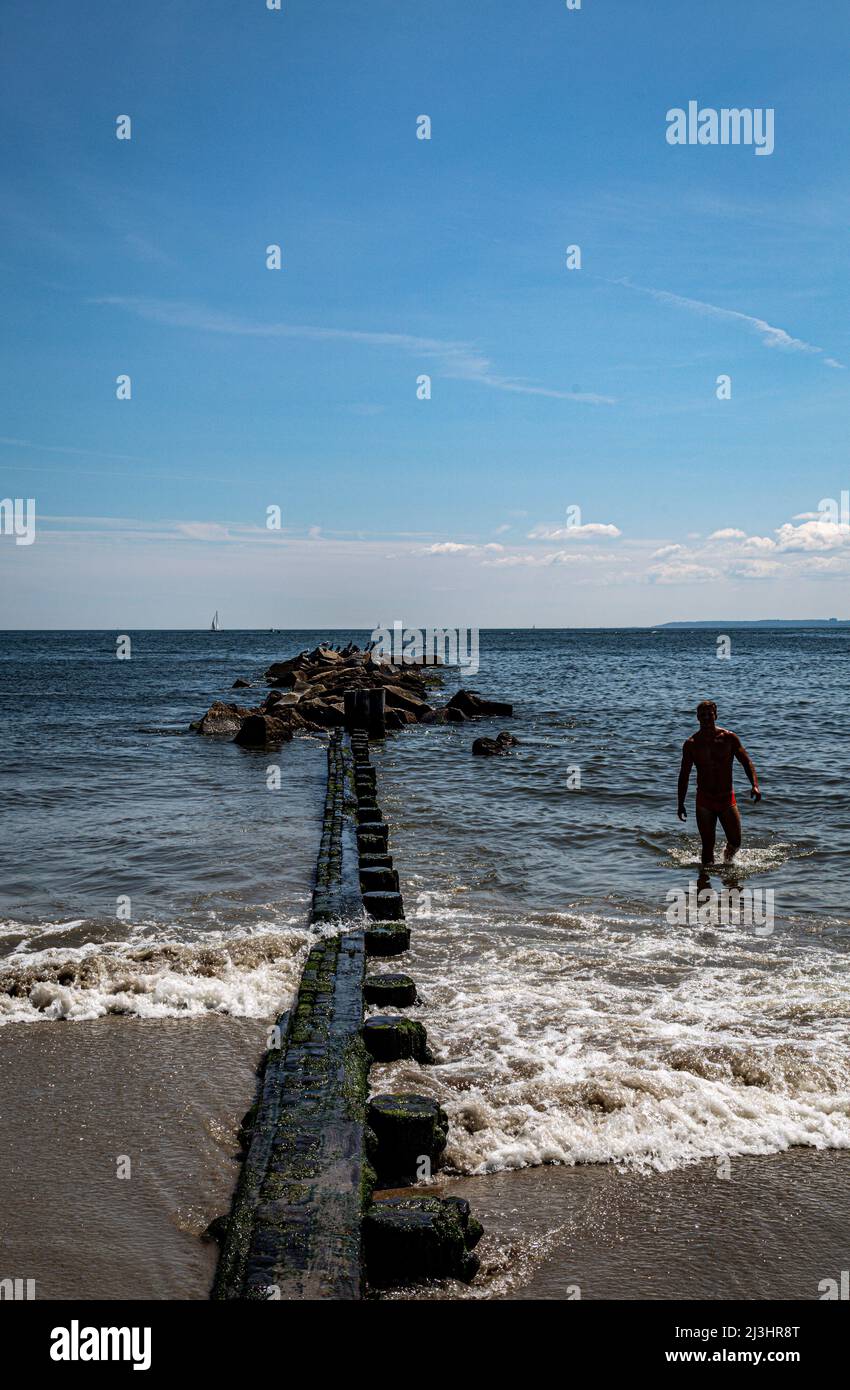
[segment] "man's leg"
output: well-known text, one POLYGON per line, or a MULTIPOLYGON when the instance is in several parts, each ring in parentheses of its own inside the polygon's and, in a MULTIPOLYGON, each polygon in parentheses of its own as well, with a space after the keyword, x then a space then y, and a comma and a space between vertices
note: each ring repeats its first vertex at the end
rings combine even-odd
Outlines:
POLYGON ((717 813, 703 806, 696 806, 696 813, 697 826, 702 840, 702 865, 711 865, 714 861, 714 854, 717 813))
POLYGON ((723 859, 727 862, 732 860, 740 847, 742 838, 742 828, 740 814, 736 805, 732 805, 720 814, 720 820, 725 833, 727 842, 723 859))

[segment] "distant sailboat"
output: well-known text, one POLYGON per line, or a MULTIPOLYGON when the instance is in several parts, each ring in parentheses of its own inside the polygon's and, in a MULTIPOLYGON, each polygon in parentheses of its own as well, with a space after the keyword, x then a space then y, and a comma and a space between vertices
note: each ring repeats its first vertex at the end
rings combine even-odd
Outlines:
POLYGON ((218 610, 216 610, 212 620, 210 631, 214 632, 218 632, 221 627, 218 610))

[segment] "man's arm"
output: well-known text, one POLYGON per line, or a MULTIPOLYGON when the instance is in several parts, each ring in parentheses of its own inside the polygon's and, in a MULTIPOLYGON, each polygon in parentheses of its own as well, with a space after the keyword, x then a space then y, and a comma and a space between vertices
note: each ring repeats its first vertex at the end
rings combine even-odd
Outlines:
POLYGON ((685 797, 687 793, 691 769, 693 765, 693 757, 689 739, 683 746, 682 757, 678 780, 678 804, 677 813, 679 820, 686 820, 685 797))
POLYGON ((751 785, 751 799, 757 802, 761 801, 761 793, 759 788, 757 774, 754 764, 737 736, 733 734, 733 754, 743 767, 751 785))

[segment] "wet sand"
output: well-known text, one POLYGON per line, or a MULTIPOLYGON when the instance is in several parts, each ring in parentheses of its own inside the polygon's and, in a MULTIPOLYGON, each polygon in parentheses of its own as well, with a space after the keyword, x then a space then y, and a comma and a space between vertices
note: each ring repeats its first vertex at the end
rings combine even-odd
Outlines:
POLYGON ((665 1174, 622 1173, 609 1166, 545 1167, 446 1182, 427 1190, 467 1198, 486 1229, 479 1250, 483 1267, 473 1287, 456 1286, 430 1296, 522 1300, 818 1300, 820 1280, 838 1279, 850 1260, 850 1153, 796 1149, 782 1154, 729 1160, 729 1178, 719 1177, 717 1163, 706 1162, 665 1174))
MULTIPOLYGON (((237 1173, 235 1127, 254 1095, 254 1069, 264 1043, 264 1024, 223 1018, 154 1021, 108 1018, 86 1023, 9 1026, 4 1029, 0 1111, 5 1138, 0 1155, 0 1188, 4 1195, 0 1232, 5 1276, 35 1279, 38 1299, 207 1299, 218 1248, 199 1239, 212 1217, 227 1211, 237 1173), (129 1180, 115 1176, 121 1155, 132 1160, 129 1180)), ((483 1268, 475 1284, 393 1295, 421 1299, 582 1300, 816 1300, 821 1279, 838 1279, 850 1260, 850 1153, 798 1149, 767 1157, 731 1159, 726 1179, 712 1160, 662 1175, 617 1172, 612 1166, 545 1167, 442 1182, 424 1191, 467 1196, 487 1231, 479 1249, 483 1268)))
POLYGON ((235 1128, 254 1096, 256 1063, 264 1043, 264 1023, 223 1018, 151 1021, 109 1018, 87 1023, 10 1025, 3 1029, 0 1117, 4 1139, 0 1154, 0 1246, 3 1252, 3 1276, 35 1279, 38 1299, 206 1299, 213 1276, 218 1247, 199 1238, 213 1216, 227 1211, 237 1174, 235 1128), (131 1177, 118 1178, 118 1158, 130 1158, 131 1177))

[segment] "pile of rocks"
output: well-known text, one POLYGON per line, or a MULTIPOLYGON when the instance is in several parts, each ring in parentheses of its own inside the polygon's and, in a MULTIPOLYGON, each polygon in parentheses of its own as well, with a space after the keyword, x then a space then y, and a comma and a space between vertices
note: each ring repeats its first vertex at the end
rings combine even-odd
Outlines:
MULTIPOLYGON (((254 708, 217 700, 191 728, 204 735, 227 736, 244 746, 261 747, 291 739, 294 732, 328 730, 345 724, 344 697, 349 690, 384 688, 386 729, 399 729, 410 723, 440 724, 488 716, 510 716, 513 712, 511 704, 489 701, 468 690, 459 690, 445 706, 439 709, 426 698, 429 688, 442 680, 436 668, 422 664, 394 666, 372 652, 351 644, 342 650, 324 644, 286 661, 273 663, 265 672, 265 680, 272 688, 261 704, 254 708)), ((243 688, 249 683, 239 679, 233 688, 243 688)))

